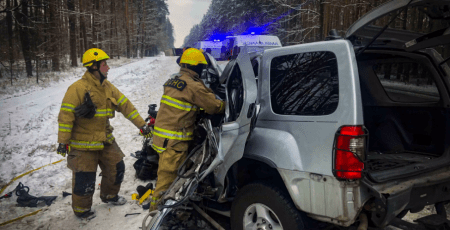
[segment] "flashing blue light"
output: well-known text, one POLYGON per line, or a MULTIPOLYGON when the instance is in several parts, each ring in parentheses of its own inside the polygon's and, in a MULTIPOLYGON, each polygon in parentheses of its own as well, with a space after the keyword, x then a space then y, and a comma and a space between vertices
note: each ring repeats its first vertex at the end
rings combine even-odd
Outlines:
POLYGON ((246 32, 242 33, 243 35, 247 34, 254 35, 260 35, 266 30, 263 28, 249 28, 246 32))

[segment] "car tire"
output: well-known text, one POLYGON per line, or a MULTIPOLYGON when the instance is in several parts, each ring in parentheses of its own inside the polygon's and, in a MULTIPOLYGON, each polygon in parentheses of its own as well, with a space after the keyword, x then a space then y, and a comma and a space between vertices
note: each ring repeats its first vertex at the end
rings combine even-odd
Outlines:
POLYGON ((292 230, 296 229, 301 230, 306 229, 305 225, 309 221, 305 214, 297 210, 288 194, 275 186, 262 183, 253 183, 243 187, 238 193, 232 204, 231 211, 231 230, 265 229, 292 230))

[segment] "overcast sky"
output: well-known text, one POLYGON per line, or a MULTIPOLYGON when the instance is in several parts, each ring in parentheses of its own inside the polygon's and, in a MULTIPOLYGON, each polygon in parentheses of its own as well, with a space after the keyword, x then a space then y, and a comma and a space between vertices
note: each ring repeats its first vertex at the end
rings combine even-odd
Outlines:
POLYGON ((184 38, 188 35, 191 29, 195 24, 199 24, 204 15, 207 11, 212 0, 169 0, 167 1, 170 14, 169 18, 174 28, 174 34, 175 42, 174 44, 176 48, 180 48, 184 42, 184 38))

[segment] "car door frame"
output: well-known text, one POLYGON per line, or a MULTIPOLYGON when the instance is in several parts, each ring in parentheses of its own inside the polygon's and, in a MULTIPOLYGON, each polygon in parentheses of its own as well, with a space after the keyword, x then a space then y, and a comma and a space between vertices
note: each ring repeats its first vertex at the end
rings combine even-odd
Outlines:
MULTIPOLYGON (((219 147, 217 155, 209 168, 213 170, 215 185, 217 189, 216 198, 219 202, 224 202, 227 194, 226 182, 225 178, 231 166, 240 159, 241 159, 244 153, 245 144, 250 133, 251 121, 256 111, 255 107, 257 95, 257 89, 255 77, 248 52, 247 46, 244 46, 236 59, 236 63, 233 68, 239 67, 241 73, 243 90, 243 104, 239 116, 233 121, 228 121, 230 114, 229 104, 225 107, 226 122, 221 125, 220 130, 219 147)), ((224 72, 224 74, 228 74, 228 76, 221 76, 221 78, 226 77, 226 97, 228 100, 230 77, 233 72, 233 70, 224 72)))

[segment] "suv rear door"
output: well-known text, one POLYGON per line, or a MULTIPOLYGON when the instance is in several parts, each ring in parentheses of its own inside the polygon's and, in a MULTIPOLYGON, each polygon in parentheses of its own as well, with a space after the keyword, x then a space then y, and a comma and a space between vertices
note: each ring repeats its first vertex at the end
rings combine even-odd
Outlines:
POLYGON ((383 28, 387 22, 392 20, 392 16, 408 8, 408 14, 418 11, 427 15, 429 21, 434 23, 432 28, 429 28, 425 31, 421 31, 422 28, 410 28, 405 25, 403 30, 395 26, 396 22, 392 22, 386 30, 377 38, 377 42, 373 43, 370 47, 375 47, 405 49, 413 51, 416 50, 448 43, 448 32, 444 22, 450 20, 450 0, 395 0, 386 3, 374 9, 360 18, 350 26, 345 35, 345 38, 351 40, 356 45, 367 45, 383 28), (430 32, 436 32, 431 34, 424 35, 430 32), (425 44, 425 40, 430 44, 425 44))
POLYGON ((332 160, 333 144, 336 131, 343 125, 363 125, 358 72, 352 44, 345 40, 334 40, 336 41, 318 42, 266 50, 262 57, 261 63, 262 67, 258 82, 260 110, 255 128, 247 143, 246 156, 268 159, 275 164, 278 168, 297 171, 303 171, 332 176, 332 160))

